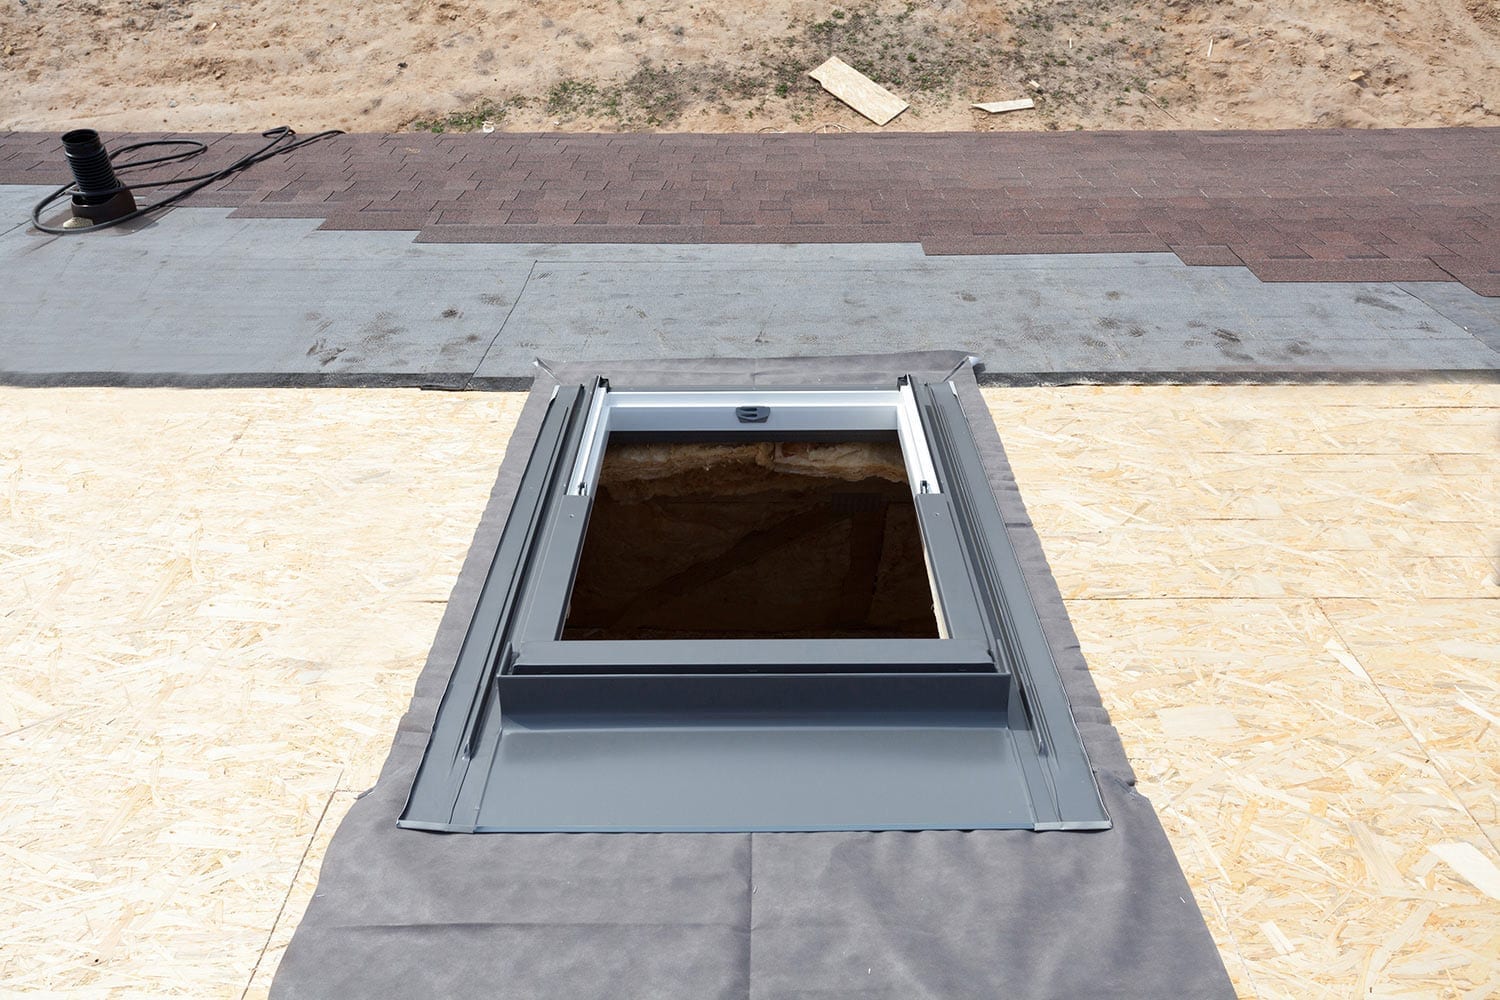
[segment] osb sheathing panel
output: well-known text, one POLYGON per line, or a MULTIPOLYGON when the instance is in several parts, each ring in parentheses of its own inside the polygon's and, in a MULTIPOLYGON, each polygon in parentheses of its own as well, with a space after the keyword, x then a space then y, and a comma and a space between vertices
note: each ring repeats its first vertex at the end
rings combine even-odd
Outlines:
MULTIPOLYGON (((0 390, 0 778, 0 994, 261 996, 311 893, 326 842, 356 793, 371 784, 408 698, 520 406, 520 396, 368 391, 0 390)), ((1174 842, 1239 990, 1249 997, 1483 996, 1500 988, 1500 871, 1496 867, 1500 531, 1500 388, 1436 384, 1410 387, 1057 388, 986 391, 1104 697, 1174 842)))
POLYGON ((377 391, 0 390, 0 800, 0 994, 240 997, 253 976, 261 991, 307 899, 316 852, 356 792, 372 784, 434 633, 520 406, 520 396, 377 391))
POLYGON ((1155 801, 1239 990, 1250 997, 1485 996, 1500 994, 1500 806, 1500 407, 1500 386, 1065 388, 985 392, 1099 687, 1140 777, 1140 789, 1155 801))

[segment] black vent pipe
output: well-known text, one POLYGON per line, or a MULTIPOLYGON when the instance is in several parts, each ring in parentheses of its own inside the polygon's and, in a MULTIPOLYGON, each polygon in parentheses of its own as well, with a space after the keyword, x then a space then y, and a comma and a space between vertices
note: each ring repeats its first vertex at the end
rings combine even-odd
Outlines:
POLYGON ((95 223, 105 222, 136 211, 136 204, 130 190, 120 183, 97 131, 85 128, 69 131, 62 136, 64 151, 77 188, 72 197, 73 216, 95 223))

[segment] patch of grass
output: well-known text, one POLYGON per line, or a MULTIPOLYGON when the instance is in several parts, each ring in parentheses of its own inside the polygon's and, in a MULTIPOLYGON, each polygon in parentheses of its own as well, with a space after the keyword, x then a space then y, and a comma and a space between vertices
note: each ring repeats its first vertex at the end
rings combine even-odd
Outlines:
POLYGON ((1018 7, 1011 20, 1016 32, 1014 68, 1020 79, 1038 79, 1044 90, 1038 101, 1054 112, 1067 111, 1080 115, 1104 114, 1127 103, 1130 92, 1146 93, 1146 78, 1179 75, 1159 48, 1132 46, 1124 36, 1110 34, 1110 29, 1131 21, 1153 31, 1163 31, 1159 9, 1138 7, 1130 0, 1029 0, 1018 7))
POLYGON ((809 24, 779 41, 763 65, 780 83, 797 76, 807 94, 819 90, 815 82, 805 80, 806 71, 835 53, 875 81, 907 97, 925 95, 943 96, 974 82, 991 79, 1000 65, 1003 49, 995 40, 948 22, 914 17, 915 5, 909 3, 897 12, 877 5, 836 13, 834 17, 809 24))
POLYGON ((549 89, 545 97, 545 108, 548 113, 554 115, 573 115, 593 106, 599 97, 599 88, 594 83, 569 78, 561 81, 549 89))
POLYGON ((668 68, 644 59, 631 75, 618 83, 602 85, 570 77, 556 84, 547 91, 545 106, 548 113, 555 116, 604 118, 623 129, 657 128, 676 122, 691 108, 712 106, 721 111, 728 111, 728 101, 762 96, 758 80, 748 79, 724 66, 700 66, 668 68))
POLYGON ((446 132, 471 132, 480 129, 487 120, 497 126, 505 117, 509 107, 523 106, 525 102, 521 97, 504 104, 490 99, 483 100, 471 108, 452 112, 442 118, 416 119, 406 127, 412 130, 427 131, 440 134, 446 132))

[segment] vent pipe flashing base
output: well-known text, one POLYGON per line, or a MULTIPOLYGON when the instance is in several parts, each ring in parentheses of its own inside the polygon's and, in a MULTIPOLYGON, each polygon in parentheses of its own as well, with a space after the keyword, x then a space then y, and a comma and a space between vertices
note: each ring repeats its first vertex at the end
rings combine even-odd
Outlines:
POLYGON ((72 220, 64 224, 68 228, 108 222, 136 211, 137 206, 130 189, 120 183, 97 131, 85 128, 69 131, 61 137, 67 162, 74 178, 77 190, 71 197, 72 220))

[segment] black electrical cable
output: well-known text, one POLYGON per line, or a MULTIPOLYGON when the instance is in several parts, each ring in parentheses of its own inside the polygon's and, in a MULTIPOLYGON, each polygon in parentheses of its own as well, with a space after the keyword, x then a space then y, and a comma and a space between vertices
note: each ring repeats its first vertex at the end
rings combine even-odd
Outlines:
MULTIPOLYGON (((269 142, 258 150, 243 156, 221 169, 208 173, 159 181, 142 182, 99 193, 103 197, 128 189, 135 190, 182 185, 188 186, 152 204, 144 206, 117 218, 85 227, 66 229, 42 224, 40 214, 61 198, 77 193, 77 183, 64 185, 39 202, 31 211, 32 224, 41 232, 59 235, 71 235, 115 226, 163 209, 217 181, 255 164, 328 137, 343 134, 341 130, 330 130, 299 138, 291 127, 281 126, 261 133, 269 142)), ((112 164, 117 175, 159 164, 190 159, 207 151, 208 146, 201 141, 185 139, 146 140, 123 146, 110 153, 111 158, 149 147, 184 146, 191 148, 145 159, 112 164)))

